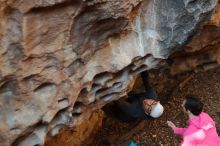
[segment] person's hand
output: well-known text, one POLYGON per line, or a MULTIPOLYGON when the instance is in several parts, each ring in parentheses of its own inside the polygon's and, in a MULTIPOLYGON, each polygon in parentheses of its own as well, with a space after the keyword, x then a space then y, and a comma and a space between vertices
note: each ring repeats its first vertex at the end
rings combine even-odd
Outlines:
POLYGON ((167 125, 173 129, 174 128, 176 128, 175 124, 171 121, 167 121, 167 125))

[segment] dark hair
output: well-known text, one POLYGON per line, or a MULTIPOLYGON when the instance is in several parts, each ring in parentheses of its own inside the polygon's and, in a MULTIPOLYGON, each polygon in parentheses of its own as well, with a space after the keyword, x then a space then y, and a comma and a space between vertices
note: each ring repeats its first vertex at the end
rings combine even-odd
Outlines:
POLYGON ((203 108, 203 104, 200 100, 200 99, 195 96, 189 95, 187 96, 186 97, 186 101, 184 106, 186 110, 189 110, 192 114, 197 116, 202 112, 203 108))

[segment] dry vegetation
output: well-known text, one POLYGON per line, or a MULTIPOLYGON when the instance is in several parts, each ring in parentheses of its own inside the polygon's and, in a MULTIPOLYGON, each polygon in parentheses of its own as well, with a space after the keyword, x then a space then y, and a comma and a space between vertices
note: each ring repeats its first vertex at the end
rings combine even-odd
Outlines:
MULTIPOLYGON (((176 125, 181 126, 185 126, 187 118, 182 111, 181 107, 181 103, 183 100, 185 95, 189 94, 193 94, 199 96, 205 104, 205 110, 216 122, 218 129, 218 133, 220 133, 220 67, 215 69, 207 71, 208 72, 190 73, 181 75, 173 77, 169 75, 167 70, 159 71, 151 71, 151 81, 156 89, 160 97, 161 101, 165 107, 165 113, 159 119, 147 121, 138 121, 134 123, 125 123, 121 122, 114 118, 111 112, 110 106, 105 108, 107 114, 104 119, 102 128, 97 134, 95 139, 92 144, 94 146, 115 145, 127 140, 132 140, 136 142, 140 146, 176 146, 181 141, 180 137, 174 135, 171 130, 166 124, 166 121, 169 120, 173 121, 176 125)), ((138 84, 134 87, 136 91, 139 92, 142 84, 138 84)))

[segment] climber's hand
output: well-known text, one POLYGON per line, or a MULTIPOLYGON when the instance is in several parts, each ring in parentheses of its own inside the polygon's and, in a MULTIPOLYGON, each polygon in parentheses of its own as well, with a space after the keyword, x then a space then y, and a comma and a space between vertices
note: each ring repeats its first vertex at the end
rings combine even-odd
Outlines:
POLYGON ((173 129, 174 128, 176 128, 175 124, 171 121, 167 121, 167 125, 173 129))

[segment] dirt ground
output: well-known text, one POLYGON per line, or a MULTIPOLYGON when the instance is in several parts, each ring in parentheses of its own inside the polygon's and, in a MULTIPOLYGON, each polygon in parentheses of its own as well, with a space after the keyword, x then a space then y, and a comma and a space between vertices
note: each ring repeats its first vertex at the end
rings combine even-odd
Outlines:
MULTIPOLYGON (((168 70, 155 71, 151 71, 150 78, 151 76, 151 82, 155 88, 160 98, 161 103, 165 106, 165 111, 163 115, 159 118, 154 120, 144 121, 139 121, 132 123, 125 123, 118 120, 111 115, 111 112, 108 112, 109 109, 108 106, 104 108, 107 114, 104 119, 102 127, 97 134, 94 141, 88 145, 99 146, 117 145, 127 140, 132 140, 139 146, 176 146, 181 142, 181 138, 173 134, 172 130, 165 124, 167 120, 173 121, 177 126, 186 126, 187 116, 183 112, 181 106, 184 96, 188 94, 192 94, 200 97, 205 104, 204 111, 208 113, 215 121, 218 129, 218 133, 220 134, 220 67, 217 68, 213 69, 206 72, 192 73, 188 73, 176 76, 169 75, 168 70)), ((136 92, 140 92, 142 89, 141 81, 139 81, 134 88, 136 92)))

